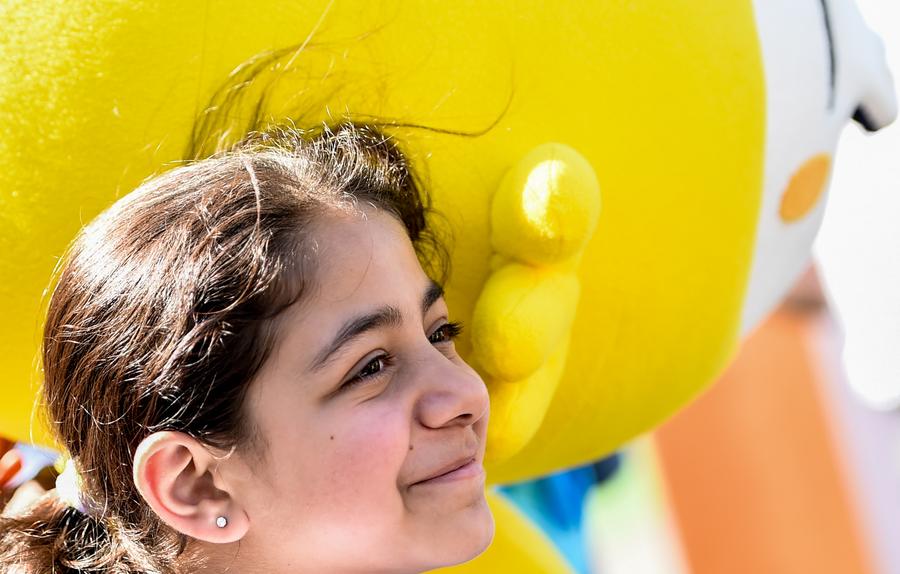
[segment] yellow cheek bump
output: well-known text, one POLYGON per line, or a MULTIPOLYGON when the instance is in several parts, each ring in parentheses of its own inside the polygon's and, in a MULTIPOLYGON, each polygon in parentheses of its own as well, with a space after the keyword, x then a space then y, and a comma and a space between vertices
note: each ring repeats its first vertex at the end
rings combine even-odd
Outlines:
POLYGON ((782 220, 788 224, 802 219, 815 207, 826 188, 828 176, 830 172, 831 160, 830 156, 826 154, 818 154, 805 162, 793 175, 782 197, 779 213, 782 220))
POLYGON ((523 448, 540 427, 565 367, 569 338, 579 298, 578 264, 585 246, 594 233, 601 209, 599 185, 591 165, 576 150, 564 145, 551 143, 538 146, 529 152, 506 174, 492 201, 491 217, 492 273, 485 282, 474 309, 472 320, 473 359, 491 389, 492 405, 488 458, 492 463, 505 460, 523 448))
POLYGON ((485 456, 486 462, 492 464, 506 459, 518 452, 530 441, 544 417, 547 409, 556 391, 565 366, 570 337, 566 335, 542 364, 526 377, 512 381, 492 380, 491 385, 492 412, 488 432, 487 450, 485 456))
POLYGON ((549 143, 537 147, 527 154, 506 175, 493 199, 491 223, 491 244, 496 252, 532 265, 552 265, 577 254, 593 234, 599 216, 600 204, 599 184, 590 163, 574 149, 563 144, 549 143))
POLYGON ((579 299, 579 281, 573 273, 529 266, 511 262, 491 275, 481 293, 473 315, 472 343, 475 359, 483 371, 492 378, 508 381, 513 381, 527 377, 545 363, 556 346, 568 333, 574 319, 575 306, 571 304, 579 299))

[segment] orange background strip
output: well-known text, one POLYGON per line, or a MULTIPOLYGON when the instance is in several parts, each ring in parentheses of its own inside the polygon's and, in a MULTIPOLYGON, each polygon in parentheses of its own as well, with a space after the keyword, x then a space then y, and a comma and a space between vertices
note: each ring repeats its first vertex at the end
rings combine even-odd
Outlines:
POLYGON ((817 380, 809 340, 812 327, 811 315, 782 310, 765 323, 745 344, 737 361, 708 393, 661 428, 657 434, 660 457, 690 569, 694 574, 744 573, 791 574, 802 572, 845 574, 872 572, 870 558, 863 546, 858 519, 852 507, 817 380))

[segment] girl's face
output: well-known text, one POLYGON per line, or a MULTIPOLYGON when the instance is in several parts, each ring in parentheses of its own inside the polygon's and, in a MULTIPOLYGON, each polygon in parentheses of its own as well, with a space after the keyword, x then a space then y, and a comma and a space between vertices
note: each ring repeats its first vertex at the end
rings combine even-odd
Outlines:
POLYGON ((455 352, 453 338, 456 333, 439 287, 426 276, 400 223, 376 209, 361 214, 328 216, 312 238, 318 263, 313 287, 283 316, 277 346, 248 393, 247 408, 265 446, 259 462, 245 456, 240 464, 221 466, 222 478, 232 486, 250 522, 238 555, 247 553, 266 572, 418 571, 468 560, 486 548, 493 534, 493 521, 485 500, 483 460, 489 408, 488 394, 482 380, 455 352))

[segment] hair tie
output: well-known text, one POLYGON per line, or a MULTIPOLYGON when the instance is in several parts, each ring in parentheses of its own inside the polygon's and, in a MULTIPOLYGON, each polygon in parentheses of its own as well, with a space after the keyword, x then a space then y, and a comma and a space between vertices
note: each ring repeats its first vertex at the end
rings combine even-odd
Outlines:
POLYGON ((67 505, 77 510, 83 514, 88 514, 86 507, 83 501, 83 481, 76 468, 74 459, 69 458, 66 462, 63 471, 56 479, 55 487, 57 497, 67 505))

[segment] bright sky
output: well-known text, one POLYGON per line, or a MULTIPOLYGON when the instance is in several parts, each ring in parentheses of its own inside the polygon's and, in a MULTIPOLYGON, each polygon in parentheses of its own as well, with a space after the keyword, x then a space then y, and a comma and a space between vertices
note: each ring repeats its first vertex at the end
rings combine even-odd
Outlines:
MULTIPOLYGON (((871 404, 883 408, 897 408, 900 404, 900 121, 873 136, 864 134, 854 125, 845 130, 837 155, 825 221, 815 247, 830 297, 845 331, 845 363, 849 379, 855 390, 871 404)), ((858 6, 871 27, 881 36, 885 44, 889 64, 894 73, 896 90, 900 92, 900 0, 857 0, 858 6)))

